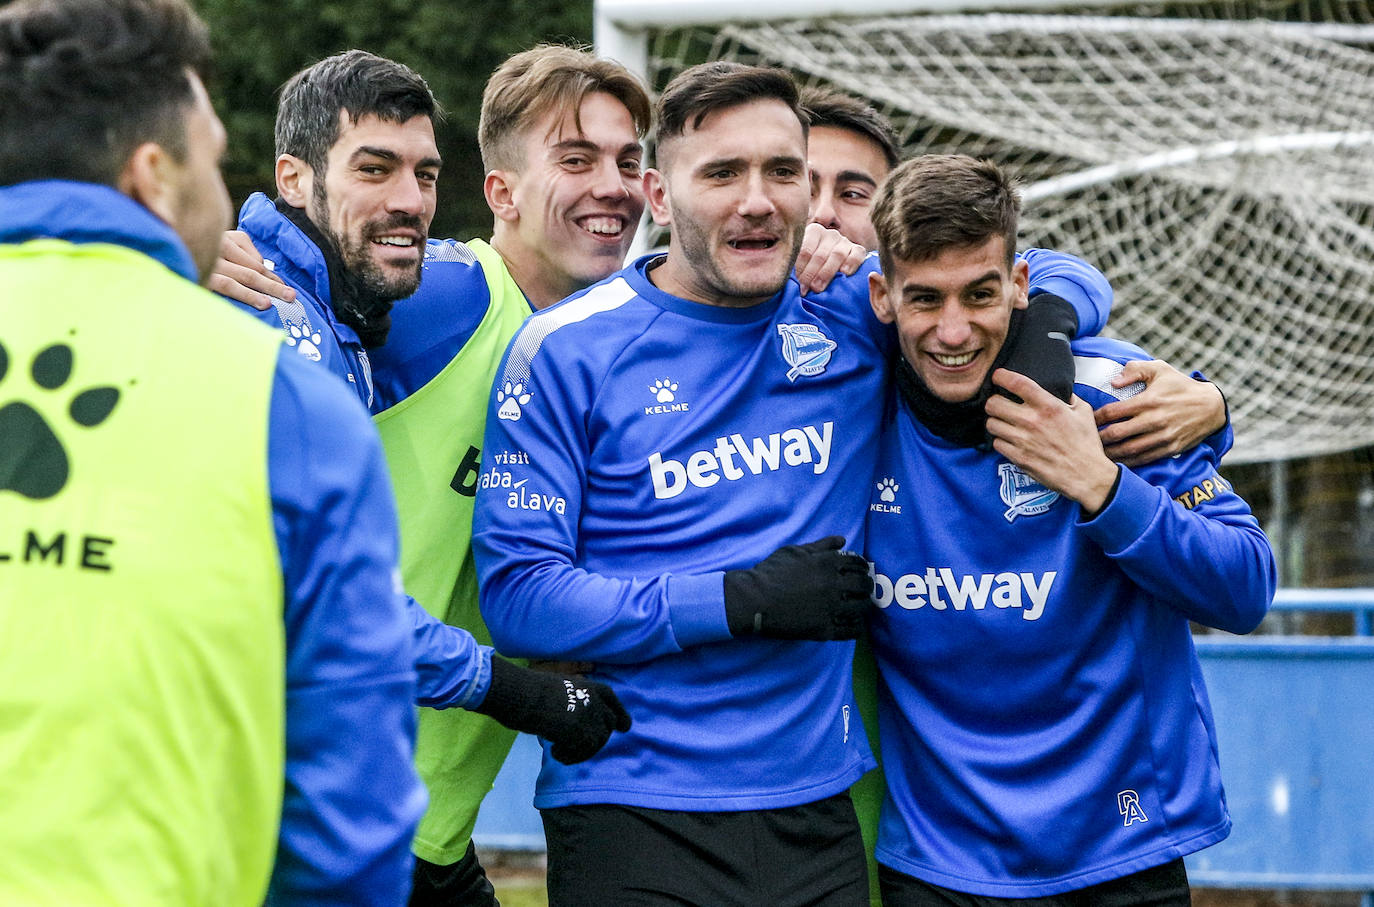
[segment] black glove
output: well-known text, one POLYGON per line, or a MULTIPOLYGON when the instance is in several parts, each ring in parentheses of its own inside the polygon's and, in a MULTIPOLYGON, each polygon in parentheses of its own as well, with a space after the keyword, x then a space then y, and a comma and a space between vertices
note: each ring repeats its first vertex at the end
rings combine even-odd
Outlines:
MULTIPOLYGON (((1026 376, 1063 401, 1068 402, 1073 394, 1075 369, 1069 341, 1076 333, 1078 325, 1077 315, 1067 301, 1053 294, 1043 293, 1032 298, 1015 336, 1008 338, 1008 348, 998 365, 1026 376)), ((1019 403, 1021 399, 998 386, 999 393, 1019 403)))
POLYGON ((724 599, 728 626, 734 637, 756 635, 785 639, 826 640, 854 639, 862 632, 872 590, 867 562, 857 554, 842 551, 844 540, 842 536, 831 536, 812 543, 782 547, 753 568, 727 571, 724 576, 724 599))
POLYGON ((561 763, 570 764, 588 760, 603 747, 613 731, 629 731, 632 720, 611 688, 601 683, 575 676, 532 670, 493 655, 491 681, 485 700, 472 710, 491 717, 508 728, 537 735, 552 742, 551 755, 561 763))

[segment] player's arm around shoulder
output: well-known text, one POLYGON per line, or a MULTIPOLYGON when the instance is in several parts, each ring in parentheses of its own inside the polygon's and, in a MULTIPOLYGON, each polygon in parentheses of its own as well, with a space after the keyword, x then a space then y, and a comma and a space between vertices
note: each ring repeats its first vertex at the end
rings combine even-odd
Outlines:
POLYGON ((1107 322, 1114 299, 1114 292, 1105 275, 1093 265, 1071 254, 1047 249, 1032 248, 1019 252, 1017 258, 1027 263, 1030 297, 1047 294, 1063 299, 1072 307, 1077 321, 1075 336, 1079 338, 1098 335, 1107 322))
POLYGON ((615 311, 579 320, 580 306, 597 306, 598 300, 583 295, 531 316, 512 340, 491 392, 474 517, 473 548, 478 572, 482 611, 498 652, 520 657, 629 664, 676 652, 698 643, 728 639, 723 600, 723 574, 646 576, 632 579, 610 576, 580 566, 579 532, 597 437, 592 433, 601 394, 615 392, 616 382, 607 378, 618 354, 641 327, 631 316, 615 311))
POLYGON ((360 403, 334 378, 283 347, 272 394, 268 463, 274 525, 281 555, 285 589, 286 675, 286 774, 277 861, 271 883, 274 903, 374 904, 403 902, 412 863, 408 845, 427 798, 413 767, 415 678, 410 625, 399 588, 397 526, 380 443, 360 403))

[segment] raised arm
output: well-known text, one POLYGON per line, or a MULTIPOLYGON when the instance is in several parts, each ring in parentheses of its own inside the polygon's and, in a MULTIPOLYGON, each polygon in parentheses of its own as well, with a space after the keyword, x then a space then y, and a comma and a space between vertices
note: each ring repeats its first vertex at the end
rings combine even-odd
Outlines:
POLYGON ((1067 405, 1021 375, 999 369, 993 380, 1024 400, 1020 405, 999 396, 988 403, 989 423, 996 450, 1048 487, 1078 502, 1082 508, 1081 527, 1140 587, 1199 623, 1237 633, 1249 632, 1259 623, 1273 598, 1277 577, 1273 551, 1248 506, 1217 471, 1218 456, 1210 446, 1200 446, 1177 458, 1137 472, 1111 462, 1103 451, 1088 403, 1077 397, 1067 405))
MULTIPOLYGON (((1191 379, 1158 359, 1130 362, 1114 386, 1121 388, 1144 381, 1145 391, 1101 407, 1096 417, 1108 457, 1132 467, 1172 456, 1208 441, 1212 447, 1229 448, 1230 439, 1224 399, 1218 388, 1195 374, 1191 379)), ((1030 267, 1031 308, 1027 316, 1027 326, 1010 367, 1036 378, 1059 372, 1043 363, 1054 361, 1053 344, 1045 338, 1056 331, 1074 337, 1097 336, 1107 322, 1113 298, 1109 283, 1097 269, 1076 257, 1051 250, 1031 249, 1021 254, 1030 267), (1060 297, 1071 306, 1076 324, 1071 332, 1063 315, 1044 305, 1046 298, 1060 297)))

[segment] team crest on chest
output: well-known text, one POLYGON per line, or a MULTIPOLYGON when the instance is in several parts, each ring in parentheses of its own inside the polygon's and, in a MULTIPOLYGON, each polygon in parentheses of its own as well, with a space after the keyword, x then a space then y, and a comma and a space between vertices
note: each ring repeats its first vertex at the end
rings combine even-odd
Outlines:
POLYGON ((808 377, 822 373, 830 362, 837 343, 826 336, 818 325, 808 324, 778 324, 777 329, 781 339, 781 353, 789 368, 787 375, 789 382, 793 382, 799 377, 808 377))
POLYGON ((1007 509, 1003 514, 1008 522, 1012 522, 1019 516, 1034 516, 1047 512, 1059 498, 1059 492, 1050 490, 1009 462, 1003 462, 998 465, 998 472, 1000 480, 1000 496, 1007 509))

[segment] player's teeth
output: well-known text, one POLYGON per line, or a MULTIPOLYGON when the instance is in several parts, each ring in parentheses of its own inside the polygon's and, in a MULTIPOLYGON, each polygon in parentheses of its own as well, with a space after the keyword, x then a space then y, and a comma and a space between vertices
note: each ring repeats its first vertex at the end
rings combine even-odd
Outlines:
POLYGON ((621 230, 619 219, 611 218, 590 218, 583 221, 583 227, 590 232, 601 234, 618 234, 621 230))
POLYGON ((935 354, 934 357, 939 364, 948 367, 958 367, 966 364, 972 361, 976 354, 976 351, 958 355, 941 355, 935 354))
POLYGON ((413 245, 413 240, 409 238, 399 237, 381 237, 376 240, 379 244, 383 244, 395 246, 409 247, 413 245))

